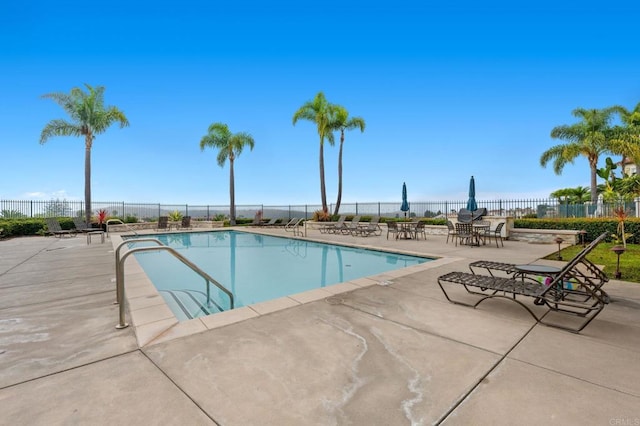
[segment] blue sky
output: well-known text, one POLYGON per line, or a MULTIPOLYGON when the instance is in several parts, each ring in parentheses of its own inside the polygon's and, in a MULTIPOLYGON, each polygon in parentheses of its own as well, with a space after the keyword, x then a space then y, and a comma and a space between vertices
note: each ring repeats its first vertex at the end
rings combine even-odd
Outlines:
MULTIPOLYGON (((583 158, 566 167, 561 177, 539 165, 540 154, 558 142, 549 137, 552 127, 576 122, 570 111, 578 107, 601 108, 618 104, 631 108, 640 101, 640 48, 637 31, 640 3, 627 0, 594 4, 582 1, 492 2, 459 1, 451 5, 430 1, 368 2, 305 2, 201 1, 169 2, 164 1, 102 2, 57 1, 3 2, 0 8, 0 142, 2 149, 0 199, 84 199, 84 140, 59 136, 39 145, 40 131, 49 120, 66 117, 60 107, 40 95, 87 84, 106 86, 106 104, 120 107, 132 124, 127 128, 113 127, 95 139, 92 154, 92 200, 225 205, 229 202, 229 168, 217 166, 215 150, 200 151, 199 142, 212 122, 227 123, 232 132, 248 131, 255 139, 254 151, 245 150, 235 163, 236 204, 320 204, 317 132, 312 122, 292 123, 293 112, 319 92, 366 121, 366 131, 348 131, 345 141, 343 203, 400 200, 402 183, 406 181, 410 201, 465 200, 470 176, 475 175, 478 200, 546 197, 555 189, 589 185, 589 169, 583 158)), ((325 168, 328 202, 336 202, 338 146, 325 145, 325 168)))

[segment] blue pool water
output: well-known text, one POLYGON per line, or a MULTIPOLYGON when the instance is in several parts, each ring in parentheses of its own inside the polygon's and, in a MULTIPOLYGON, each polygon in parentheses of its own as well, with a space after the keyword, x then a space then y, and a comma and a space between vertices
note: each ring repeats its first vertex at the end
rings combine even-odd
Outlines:
MULTIPOLYGON (((432 259, 379 251, 370 250, 234 231, 216 231, 200 233, 178 233, 152 236, 180 253, 233 293, 236 308, 297 293, 426 262, 432 259)), ((160 251, 135 253, 135 257, 147 275, 163 296, 178 319, 184 320, 229 309, 229 298, 215 286, 211 286, 210 300, 207 301, 205 280, 168 253, 160 251)), ((150 246, 155 244, 140 242, 135 247, 150 246)))

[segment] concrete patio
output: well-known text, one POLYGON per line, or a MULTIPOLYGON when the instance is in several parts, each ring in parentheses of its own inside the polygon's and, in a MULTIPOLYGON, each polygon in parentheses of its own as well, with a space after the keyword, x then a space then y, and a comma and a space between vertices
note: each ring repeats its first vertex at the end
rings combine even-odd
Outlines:
MULTIPOLYGON (((426 240, 404 241, 323 234, 310 230, 309 238, 377 248, 388 248, 438 257, 429 267, 389 275, 382 286, 379 278, 344 284, 326 297, 292 298, 296 303, 285 309, 257 312, 255 317, 221 326, 214 319, 181 333, 165 332, 143 342, 133 326, 117 331, 118 311, 115 300, 113 239, 87 245, 85 238, 26 237, 0 241, 0 425, 106 424, 219 425, 397 425, 441 424, 460 425, 558 424, 640 425, 640 284, 611 280, 605 287, 613 302, 579 335, 539 325, 519 305, 503 300, 487 301, 476 310, 447 303, 435 279, 448 271, 465 270, 472 260, 489 259, 517 263, 531 263, 556 250, 558 246, 506 241, 504 248, 455 246, 442 236, 429 235, 426 240)), ((267 231, 284 236, 283 229, 267 231)))

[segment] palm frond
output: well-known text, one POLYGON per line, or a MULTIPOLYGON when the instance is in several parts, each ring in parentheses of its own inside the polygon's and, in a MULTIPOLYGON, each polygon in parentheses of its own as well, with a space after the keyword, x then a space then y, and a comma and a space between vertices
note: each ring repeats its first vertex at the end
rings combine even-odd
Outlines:
POLYGON ((81 129, 76 125, 65 121, 60 119, 50 121, 48 124, 46 124, 41 133, 40 140, 40 144, 44 144, 49 138, 57 136, 81 136, 81 129))

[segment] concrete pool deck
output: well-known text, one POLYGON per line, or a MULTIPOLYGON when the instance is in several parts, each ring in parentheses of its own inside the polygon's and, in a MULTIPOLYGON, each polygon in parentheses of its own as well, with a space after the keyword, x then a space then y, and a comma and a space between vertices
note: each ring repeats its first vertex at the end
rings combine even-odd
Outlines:
MULTIPOLYGON (((309 301, 226 325, 184 332, 140 342, 133 327, 117 331, 118 313, 115 298, 113 242, 87 244, 84 238, 27 237, 0 241, 0 424, 128 424, 313 425, 484 424, 640 424, 640 285, 613 280, 605 285, 613 302, 579 335, 536 324, 523 308, 504 300, 488 301, 475 310, 447 303, 435 279, 448 271, 467 270, 468 263, 478 258, 528 264, 556 250, 556 246, 507 241, 504 248, 455 246, 440 236, 428 236, 427 240, 403 241, 322 234, 312 231, 309 238, 441 257, 429 268, 405 271, 389 278, 390 285, 360 285, 309 301)), ((280 230, 268 230, 274 234, 291 236, 280 230)))

